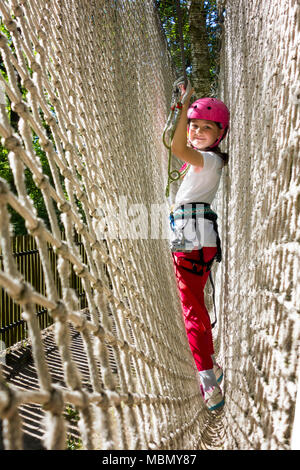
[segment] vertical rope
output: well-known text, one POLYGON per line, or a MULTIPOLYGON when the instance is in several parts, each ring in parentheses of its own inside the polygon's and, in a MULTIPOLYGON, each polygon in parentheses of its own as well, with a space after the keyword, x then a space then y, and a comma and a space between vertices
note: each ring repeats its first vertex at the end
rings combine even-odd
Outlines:
POLYGON ((180 3, 180 0, 176 0, 176 10, 178 21, 178 30, 180 43, 182 70, 184 78, 185 86, 187 85, 187 80, 188 82, 186 69, 185 50, 184 44, 183 27, 183 20, 182 11, 180 3))

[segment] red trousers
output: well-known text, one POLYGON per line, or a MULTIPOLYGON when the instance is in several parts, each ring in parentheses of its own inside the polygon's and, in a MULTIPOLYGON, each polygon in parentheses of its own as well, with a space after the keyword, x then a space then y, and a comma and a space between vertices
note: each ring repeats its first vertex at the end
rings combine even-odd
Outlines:
MULTIPOLYGON (((174 266, 182 307, 185 325, 189 343, 198 371, 213 369, 213 364, 211 356, 214 352, 210 317, 206 308, 204 300, 204 288, 209 275, 209 271, 200 276, 185 270, 180 263, 186 264, 185 258, 199 260, 199 253, 197 249, 189 253, 183 252, 179 252, 173 253, 173 258, 174 266)), ((215 247, 204 247, 203 250, 204 261, 206 262, 213 258, 217 250, 215 247)))

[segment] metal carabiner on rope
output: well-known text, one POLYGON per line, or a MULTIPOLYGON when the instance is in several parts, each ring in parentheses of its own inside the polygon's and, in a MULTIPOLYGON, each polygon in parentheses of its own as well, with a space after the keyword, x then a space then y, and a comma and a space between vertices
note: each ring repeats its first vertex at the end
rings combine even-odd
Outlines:
POLYGON ((172 99, 171 102, 171 109, 164 129, 162 137, 163 143, 168 150, 168 180, 165 193, 166 197, 169 197, 169 191, 171 183, 178 180, 182 175, 181 171, 175 170, 171 170, 172 153, 171 149, 171 145, 177 125, 181 113, 182 105, 185 103, 187 95, 188 95, 191 89, 191 85, 188 79, 184 96, 180 100, 182 92, 181 93, 180 85, 185 85, 185 77, 181 77, 175 81, 173 85, 172 99), (167 133, 169 136, 169 143, 166 140, 167 133))

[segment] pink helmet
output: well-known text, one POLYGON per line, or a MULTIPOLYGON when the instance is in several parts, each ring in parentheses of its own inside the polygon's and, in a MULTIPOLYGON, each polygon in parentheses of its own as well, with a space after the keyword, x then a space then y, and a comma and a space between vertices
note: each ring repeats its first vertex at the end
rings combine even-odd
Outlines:
POLYGON ((228 109, 226 105, 221 101, 215 98, 201 98, 197 100, 189 107, 187 115, 188 119, 202 119, 216 122, 220 123, 224 131, 216 143, 212 144, 211 148, 217 146, 226 135, 229 129, 229 122, 230 114, 228 109))

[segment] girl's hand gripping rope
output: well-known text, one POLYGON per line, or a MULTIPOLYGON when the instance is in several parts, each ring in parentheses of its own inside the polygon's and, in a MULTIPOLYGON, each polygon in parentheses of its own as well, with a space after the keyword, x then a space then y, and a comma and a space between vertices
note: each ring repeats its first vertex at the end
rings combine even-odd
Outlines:
POLYGON ((171 103, 171 108, 166 125, 165 126, 163 134, 163 141, 164 145, 168 148, 171 146, 167 144, 165 139, 166 133, 169 133, 170 141, 171 142, 180 114, 183 105, 192 95, 194 91, 191 86, 189 79, 188 81, 186 89, 185 88, 184 77, 181 77, 175 81, 173 85, 173 89, 171 103))
POLYGON ((169 198, 169 191, 170 185, 173 181, 177 181, 181 177, 181 173, 177 170, 171 170, 171 158, 172 160, 171 144, 176 128, 180 115, 182 107, 185 103, 189 101, 194 91, 189 80, 185 89, 185 84, 184 77, 181 77, 175 81, 173 85, 172 99, 171 102, 171 108, 166 125, 164 129, 163 135, 162 139, 165 146, 169 151, 168 166, 168 180, 165 195, 169 198), (166 136, 167 132, 169 136, 169 144, 166 140, 166 136))

